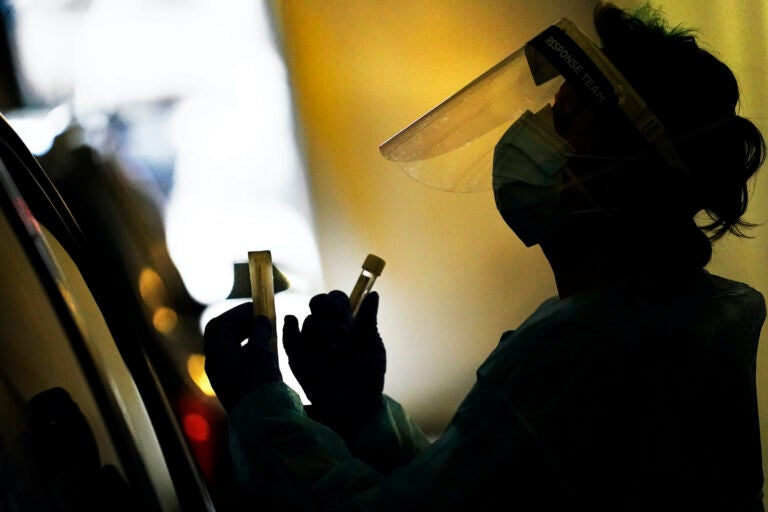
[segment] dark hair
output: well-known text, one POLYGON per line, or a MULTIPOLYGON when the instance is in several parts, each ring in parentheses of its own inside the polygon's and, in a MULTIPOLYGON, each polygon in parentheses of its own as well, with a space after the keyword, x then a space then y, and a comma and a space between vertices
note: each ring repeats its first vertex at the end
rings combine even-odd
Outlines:
POLYGON ((625 11, 609 3, 595 7, 594 22, 605 54, 638 92, 663 124, 690 172, 695 186, 695 194, 680 198, 690 219, 703 209, 712 221, 700 227, 709 233, 710 240, 715 241, 728 232, 745 237, 743 229, 755 226, 743 219, 748 203, 748 180, 764 162, 766 153, 765 141, 756 126, 748 120, 735 114, 740 95, 737 81, 729 68, 710 53, 699 47, 691 30, 679 27, 669 27, 658 9, 646 4, 634 11, 625 11))

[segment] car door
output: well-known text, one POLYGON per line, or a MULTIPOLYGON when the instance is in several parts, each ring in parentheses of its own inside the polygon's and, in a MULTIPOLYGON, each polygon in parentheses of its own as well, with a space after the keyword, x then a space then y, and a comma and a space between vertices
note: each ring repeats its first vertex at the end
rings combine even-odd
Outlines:
POLYGON ((88 255, 88 244, 58 193, 10 127, 4 121, 0 123, 0 259, 3 265, 0 275, 0 505, 7 510, 128 510, 136 508, 151 510, 213 510, 213 505, 141 342, 142 326, 127 298, 110 292, 109 268, 102 268, 88 255))

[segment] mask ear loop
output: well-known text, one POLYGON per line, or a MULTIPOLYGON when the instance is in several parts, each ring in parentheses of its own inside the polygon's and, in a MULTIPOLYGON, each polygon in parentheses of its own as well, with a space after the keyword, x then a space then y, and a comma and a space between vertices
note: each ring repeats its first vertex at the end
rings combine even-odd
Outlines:
MULTIPOLYGON (((629 227, 618 213, 623 210, 619 208, 609 208, 602 205, 589 192, 585 186, 588 182, 609 173, 622 170, 626 162, 640 162, 648 157, 659 153, 658 138, 648 149, 639 151, 628 157, 615 157, 595 155, 569 155, 570 158, 579 158, 605 161, 611 163, 584 176, 577 177, 567 165, 563 169, 563 173, 567 180, 563 182, 557 187, 559 192, 575 188, 581 195, 593 208, 570 211, 567 215, 583 215, 596 214, 605 216, 619 231, 628 231, 629 227)), ((709 123, 702 125, 674 138, 663 137, 672 149, 675 156, 673 160, 679 161, 681 165, 676 165, 664 154, 659 155, 669 166, 672 171, 682 171, 684 178, 691 187, 691 193, 694 197, 699 194, 699 189, 693 177, 677 151, 675 145, 692 140, 701 135, 709 132, 726 124, 738 115, 734 113, 709 123)))
MULTIPOLYGON (((629 225, 617 214, 623 211, 619 208, 608 208, 600 204, 587 190, 584 186, 585 182, 598 176, 604 174, 609 171, 597 172, 587 177, 581 178, 575 176, 570 168, 567 165, 563 170, 564 175, 569 179, 559 189, 560 191, 575 188, 581 195, 593 208, 569 211, 565 214, 569 216, 601 215, 614 226, 615 232, 629 232, 629 225)), ((619 167, 617 164, 610 167, 619 167)))
MULTIPOLYGON (((563 173, 569 178, 558 187, 559 191, 576 188, 588 202, 598 208, 602 208, 603 211, 618 210, 618 208, 611 209, 602 207, 589 193, 584 186, 585 183, 609 173, 622 170, 624 162, 641 162, 647 158, 658 153, 658 146, 651 142, 652 146, 647 149, 638 151, 628 157, 618 157, 595 155, 568 155, 569 158, 574 158, 610 162, 612 165, 607 165, 595 170, 584 176, 578 177, 566 166, 563 173)), ((738 116, 734 113, 690 130, 683 134, 674 138, 663 137, 671 147, 684 142, 692 140, 699 136, 722 126, 738 116)), ((664 155, 660 155, 665 162, 674 170, 682 170, 692 188, 692 194, 698 194, 696 183, 675 148, 674 153, 682 166, 676 166, 664 155)), ((585 213, 593 210, 584 210, 585 213)))
POLYGON ((566 215, 602 215, 613 224, 617 232, 629 231, 629 226, 619 215, 624 209, 616 207, 610 208, 603 205, 590 193, 584 185, 588 182, 609 173, 622 169, 627 162, 640 162, 645 157, 654 153, 653 149, 637 152, 634 157, 606 157, 594 155, 571 155, 571 158, 581 158, 606 161, 611 163, 584 176, 579 177, 575 175, 568 165, 563 168, 563 173, 567 179, 558 188, 559 192, 575 188, 593 208, 570 211, 566 215))
MULTIPOLYGON (((601 205, 587 190, 584 186, 584 183, 597 176, 597 174, 582 178, 577 177, 567 165, 563 170, 564 175, 569 179, 557 189, 561 191, 575 188, 589 204, 593 206, 593 208, 568 212, 570 214, 600 213, 620 210, 617 208, 607 208, 601 205)), ((600 173, 601 175, 605 173, 600 173)))

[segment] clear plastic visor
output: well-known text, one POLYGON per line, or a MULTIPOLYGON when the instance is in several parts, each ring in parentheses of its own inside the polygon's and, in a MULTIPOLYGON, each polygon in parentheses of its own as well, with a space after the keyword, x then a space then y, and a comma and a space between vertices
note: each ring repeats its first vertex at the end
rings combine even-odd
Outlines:
POLYGON ((454 192, 476 192, 490 189, 493 151, 496 144, 512 122, 528 110, 535 112, 551 102, 565 79, 559 76, 539 86, 535 84, 524 48, 521 48, 381 145, 379 149, 384 157, 399 164, 406 173, 420 182, 437 189, 454 192))
POLYGON ((521 48, 380 146, 380 151, 384 157, 399 164, 410 176, 423 183, 439 189, 457 192, 490 190, 494 147, 508 127, 527 110, 536 112, 552 101, 565 80, 597 107, 617 106, 647 141, 652 144, 673 167, 686 168, 664 132, 664 127, 636 92, 596 45, 569 20, 562 19, 538 35, 521 48))

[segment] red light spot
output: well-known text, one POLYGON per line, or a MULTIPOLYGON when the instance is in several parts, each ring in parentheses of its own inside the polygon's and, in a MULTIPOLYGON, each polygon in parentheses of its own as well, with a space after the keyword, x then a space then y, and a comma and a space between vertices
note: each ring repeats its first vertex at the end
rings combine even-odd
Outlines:
POLYGON ((183 421, 183 428, 189 439, 196 442, 204 442, 209 440, 211 432, 210 426, 208 420, 200 414, 191 413, 184 416, 183 421))
POLYGON ((16 210, 21 217, 27 229, 30 233, 39 235, 41 230, 39 224, 25 201, 20 197, 15 197, 12 201, 16 210))

